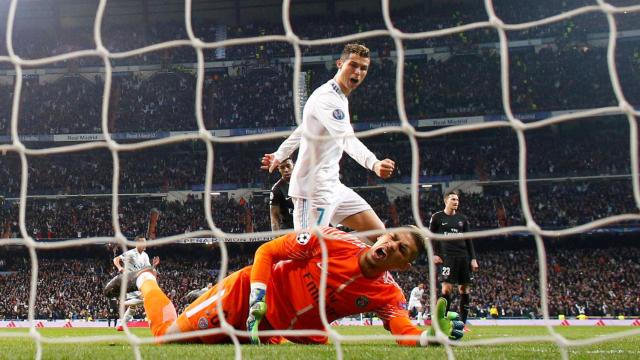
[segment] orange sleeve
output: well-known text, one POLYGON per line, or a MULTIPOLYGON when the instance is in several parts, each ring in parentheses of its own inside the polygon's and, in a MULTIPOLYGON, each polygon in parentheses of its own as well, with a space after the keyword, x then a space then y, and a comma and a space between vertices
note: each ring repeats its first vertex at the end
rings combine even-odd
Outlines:
MULTIPOLYGON (((376 310, 376 312, 383 322, 384 328, 389 331, 394 335, 421 335, 423 330, 415 326, 413 322, 409 319, 409 315, 406 309, 406 300, 400 289, 396 286, 394 286, 395 292, 395 298, 390 298, 386 305, 376 310)), ((398 339, 396 340, 399 345, 408 346, 419 346, 419 341, 417 340, 398 339)), ((385 294, 390 294, 388 290, 385 294)))
POLYGON ((251 272, 251 284, 258 282, 266 285, 271 275, 273 265, 282 260, 296 260, 310 258, 318 253, 319 249, 317 237, 308 233, 291 233, 277 238, 266 243, 260 246, 256 252, 251 272))
MULTIPOLYGON (((399 316, 391 319, 388 323, 388 330, 394 335, 414 335, 419 336, 423 331, 415 326, 408 317, 399 316)), ((408 339, 400 340, 396 340, 399 345, 408 346, 419 346, 419 340, 406 340, 408 339)))

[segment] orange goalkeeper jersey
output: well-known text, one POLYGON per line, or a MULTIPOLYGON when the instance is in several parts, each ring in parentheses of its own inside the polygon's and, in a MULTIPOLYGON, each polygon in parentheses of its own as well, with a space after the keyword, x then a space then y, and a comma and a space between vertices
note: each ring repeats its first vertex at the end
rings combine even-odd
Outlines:
MULTIPOLYGON (((267 320, 274 329, 324 329, 320 316, 319 299, 322 258, 321 240, 314 235, 292 233, 273 240, 258 249, 251 272, 251 283, 260 282, 267 285, 266 299, 267 307, 267 320)), ((326 299, 326 314, 329 322, 346 316, 367 312, 374 312, 381 318, 386 329, 397 335, 417 335, 422 333, 409 319, 406 307, 406 298, 390 273, 386 272, 377 278, 366 278, 362 275, 359 264, 359 255, 371 247, 353 236, 333 228, 322 228, 322 233, 328 256, 326 299)), ((289 340, 303 342, 327 342, 324 338, 308 337, 289 340)), ((398 341, 402 345, 415 345, 417 341, 398 341)))

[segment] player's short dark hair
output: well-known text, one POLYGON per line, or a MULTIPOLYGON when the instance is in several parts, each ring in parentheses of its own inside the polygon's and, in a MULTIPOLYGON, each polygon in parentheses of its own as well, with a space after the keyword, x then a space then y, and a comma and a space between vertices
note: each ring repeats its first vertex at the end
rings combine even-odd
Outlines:
POLYGON ((454 195, 459 196, 460 194, 458 190, 449 190, 444 193, 443 199, 446 200, 450 195, 454 195))
POLYGON ((141 240, 142 239, 146 240, 144 235, 137 235, 134 240, 135 241, 141 240))
POLYGON ((365 58, 369 58, 370 56, 370 50, 364 45, 356 43, 350 43, 345 45, 340 58, 343 60, 347 59, 350 55, 351 54, 355 54, 365 58))
POLYGON ((425 243, 425 242, 429 240, 427 238, 421 230, 417 226, 413 225, 404 226, 410 231, 410 232, 418 250, 418 253, 416 258, 420 256, 422 254, 426 252, 425 243))

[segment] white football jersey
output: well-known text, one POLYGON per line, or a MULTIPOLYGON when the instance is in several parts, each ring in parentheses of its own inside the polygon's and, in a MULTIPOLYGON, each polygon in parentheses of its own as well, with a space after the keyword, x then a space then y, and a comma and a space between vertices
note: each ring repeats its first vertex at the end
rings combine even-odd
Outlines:
POLYGON ((351 125, 347 99, 336 82, 332 79, 315 90, 304 105, 302 123, 281 145, 275 155, 276 159, 281 161, 290 156, 293 151, 299 146, 299 152, 290 182, 289 195, 293 197, 309 199, 326 199, 330 201, 335 197, 335 191, 340 183, 339 176, 339 163, 345 151, 362 166, 371 170, 378 159, 355 135, 351 125), (307 139, 302 136, 304 132, 316 136, 332 136, 325 140, 307 139))
POLYGON ((410 298, 409 303, 416 303, 420 302, 422 298, 424 293, 424 289, 420 289, 419 287, 414 287, 411 292, 410 294, 410 298))
POLYGON ((147 266, 151 266, 147 253, 144 251, 140 254, 136 248, 129 250, 124 253, 120 256, 124 264, 124 268, 126 272, 135 271, 147 266))

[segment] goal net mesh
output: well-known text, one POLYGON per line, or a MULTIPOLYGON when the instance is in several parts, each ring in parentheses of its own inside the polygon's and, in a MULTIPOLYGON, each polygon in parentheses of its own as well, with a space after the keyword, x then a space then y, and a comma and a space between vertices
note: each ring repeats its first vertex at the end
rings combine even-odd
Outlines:
MULTIPOLYGON (((580 233, 610 224, 640 220, 638 214, 620 214, 558 231, 543 230, 534 220, 528 197, 525 132, 583 118, 616 114, 627 117, 630 131, 630 151, 633 197, 636 206, 640 208, 640 189, 638 173, 638 146, 636 118, 639 114, 625 98, 616 67, 615 54, 618 35, 615 14, 640 11, 640 5, 620 7, 598 0, 593 4, 531 22, 507 24, 498 17, 491 0, 484 0, 487 21, 476 22, 454 27, 417 33, 404 32, 395 27, 390 16, 390 1, 382 0, 385 29, 361 32, 334 38, 303 40, 293 30, 290 17, 291 0, 282 0, 282 18, 285 34, 204 42, 194 35, 192 23, 192 1, 185 0, 185 27, 189 38, 160 43, 126 52, 111 52, 104 46, 101 32, 107 0, 100 0, 96 14, 93 33, 96 49, 69 52, 51 57, 27 60, 16 55, 12 41, 18 1, 12 0, 8 11, 6 34, 7 56, 0 56, 0 62, 11 63, 15 71, 15 77, 10 127, 11 144, 0 145, 1 151, 16 153, 21 162, 21 180, 19 210, 19 228, 22 239, 2 239, 0 245, 27 246, 31 261, 31 275, 28 318, 32 325, 28 334, 0 331, 0 338, 28 336, 36 343, 36 359, 43 357, 43 343, 93 342, 128 339, 136 359, 141 359, 140 345, 156 342, 152 337, 138 337, 127 329, 124 335, 70 337, 60 338, 44 336, 37 328, 34 321, 38 268, 37 249, 57 249, 109 242, 119 244, 123 249, 134 244, 123 235, 118 214, 120 173, 119 154, 123 151, 134 151, 161 145, 200 140, 207 147, 206 177, 203 200, 208 229, 157 239, 150 246, 163 245, 194 237, 214 237, 220 240, 221 258, 220 279, 227 274, 228 256, 224 240, 232 236, 216 227, 211 211, 211 195, 214 164, 214 144, 279 139, 286 134, 281 132, 223 138, 215 136, 205 126, 203 115, 203 87, 205 76, 205 60, 203 51, 237 45, 276 42, 289 44, 294 50, 293 94, 299 94, 302 63, 302 47, 313 47, 386 36, 393 39, 397 67, 395 88, 399 125, 382 127, 357 133, 358 138, 392 133, 405 134, 410 141, 412 160, 411 183, 411 206, 416 225, 432 239, 445 240, 445 236, 431 233, 421 220, 419 202, 419 154, 418 141, 441 135, 497 128, 510 128, 516 134, 519 158, 518 188, 525 225, 465 233, 464 238, 480 238, 525 232, 532 235, 535 240, 539 265, 539 289, 542 311, 548 332, 547 336, 498 338, 458 342, 451 342, 441 333, 433 340, 444 344, 449 358, 455 358, 453 347, 533 342, 551 342, 557 344, 564 359, 568 359, 570 348, 640 334, 640 330, 630 330, 596 338, 571 340, 556 332, 549 322, 547 266, 543 236, 562 237, 580 233), (618 105, 554 116, 537 122, 525 123, 513 113, 510 101, 509 43, 507 37, 508 31, 518 31, 560 22, 581 15, 596 12, 604 14, 608 22, 609 32, 607 59, 609 77, 618 105), (494 30, 499 36, 500 72, 502 104, 507 120, 464 125, 458 125, 427 131, 417 130, 408 119, 404 99, 405 50, 403 42, 445 36, 478 29, 494 30), (28 177, 28 157, 107 148, 113 156, 113 174, 111 212, 114 237, 87 238, 55 242, 37 241, 29 234, 25 221, 28 177), (109 105, 112 82, 112 60, 126 58, 164 49, 191 46, 197 55, 195 106, 198 131, 161 139, 122 144, 114 140, 109 130, 109 105), (99 57, 103 60, 104 82, 101 119, 103 140, 51 148, 30 148, 21 141, 18 129, 20 100, 24 67, 40 67, 80 57, 99 57)), ((393 335, 349 336, 333 331, 324 314, 323 319, 326 331, 270 331, 272 335, 327 335, 335 348, 337 358, 343 358, 342 343, 349 341, 373 341, 394 339, 393 335)), ((237 336, 245 334, 222 319, 220 328, 206 330, 198 333, 225 333, 234 340, 236 358, 243 357, 237 336)), ((320 310, 325 310, 326 277, 323 273, 320 295, 320 310)), ((293 95, 295 120, 299 125, 301 110, 300 97, 293 95)), ((436 284, 435 265, 429 261, 429 282, 436 284)), ((430 308, 434 308, 437 295, 435 286, 430 286, 430 308)), ((232 234, 235 239, 256 237, 252 234, 232 234)), ((427 242, 428 257, 433 257, 433 246, 427 242)), ((163 340, 178 339, 185 336, 170 335, 163 340)), ((323 261, 327 261, 325 249, 323 245, 323 261)), ((275 235, 261 232, 260 236, 275 235)))

